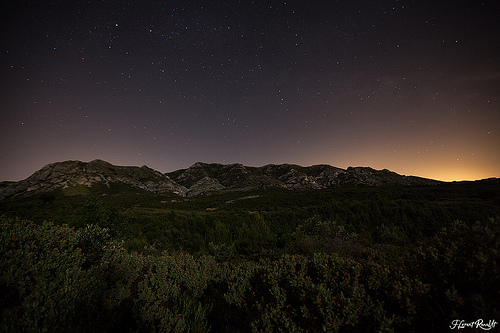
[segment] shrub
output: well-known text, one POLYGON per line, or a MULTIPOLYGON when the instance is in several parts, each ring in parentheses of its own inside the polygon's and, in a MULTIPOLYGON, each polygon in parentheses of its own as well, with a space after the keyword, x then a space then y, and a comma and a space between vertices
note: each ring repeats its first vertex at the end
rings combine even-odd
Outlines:
POLYGON ((55 226, 50 223, 39 225, 16 219, 1 218, 0 241, 0 298, 0 331, 18 332, 93 332, 106 331, 114 327, 120 327, 123 315, 128 309, 123 307, 124 302, 130 295, 129 282, 132 277, 130 259, 116 241, 111 240, 106 230, 95 226, 90 226, 75 234, 74 230, 65 226, 55 226))
MULTIPOLYGON (((235 248, 221 245, 209 247, 212 255, 192 255, 180 252, 145 255, 126 251, 120 242, 113 240, 107 229, 92 224, 75 232, 72 228, 45 223, 41 225, 15 219, 0 218, 0 330, 12 332, 97 332, 120 331, 153 332, 234 332, 287 331, 293 332, 320 331, 333 332, 439 330, 458 317, 465 320, 488 317, 497 318, 499 314, 498 304, 500 229, 498 222, 492 220, 484 223, 468 224, 458 221, 421 246, 406 260, 391 261, 388 255, 378 262, 372 259, 356 260, 333 253, 310 253, 306 255, 278 255, 251 260, 231 256, 235 248)), ((333 224, 314 222, 296 229, 320 239, 329 229, 334 237, 342 237, 343 229, 333 224)), ((406 256, 408 252, 400 251, 398 255, 406 256)))
POLYGON ((77 241, 73 230, 65 226, 55 227, 49 223, 38 225, 25 221, 2 218, 0 236, 0 269, 2 273, 0 279, 0 285, 4 295, 1 304, 1 327, 3 331, 79 331, 81 327, 92 327, 91 319, 95 323, 100 323, 101 315, 99 310, 99 293, 102 287, 92 271, 83 269, 85 259, 81 251, 77 246, 77 241))
POLYGON ((421 310, 422 322, 430 326, 434 323, 441 323, 441 327, 450 323, 454 319, 460 319, 474 321, 479 318, 500 318, 500 293, 498 287, 500 283, 500 224, 495 218, 484 222, 468 223, 461 221, 456 221, 448 228, 444 229, 429 241, 420 245, 415 254, 413 266, 416 269, 412 273, 430 286, 430 290, 426 304, 421 310))
POLYGON ((123 247, 123 242, 119 242, 112 238, 107 228, 102 228, 95 224, 91 224, 79 229, 75 233, 78 247, 81 248, 86 257, 86 262, 89 266, 99 263, 106 252, 123 247))

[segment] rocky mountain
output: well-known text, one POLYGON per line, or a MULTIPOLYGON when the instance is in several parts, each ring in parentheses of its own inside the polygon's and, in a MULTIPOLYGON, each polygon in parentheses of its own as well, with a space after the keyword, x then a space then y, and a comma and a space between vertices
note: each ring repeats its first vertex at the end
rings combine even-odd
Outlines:
POLYGON ((366 167, 350 167, 346 169, 337 168, 329 165, 317 165, 306 167, 291 164, 269 165, 258 167, 251 167, 240 164, 216 164, 197 163, 188 168, 164 174, 145 166, 140 167, 132 166, 116 166, 101 160, 95 160, 90 162, 72 161, 53 163, 45 166, 26 179, 18 182, 0 182, 0 200, 7 198, 28 196, 32 194, 48 192, 60 188, 65 188, 78 185, 91 186, 95 184, 103 184, 109 187, 112 184, 120 184, 154 193, 172 193, 182 196, 194 196, 225 191, 244 191, 280 188, 291 190, 303 190, 322 189, 347 185, 365 185, 370 186, 393 185, 427 185, 438 184, 438 181, 422 178, 402 175, 386 170, 377 170, 366 167))
POLYGON ((213 163, 213 164, 197 163, 187 169, 175 171, 167 174, 172 180, 188 189, 187 196, 194 196, 215 191, 244 191, 275 188, 284 188, 290 190, 300 190, 323 189, 337 186, 350 185, 366 185, 370 186, 393 185, 427 185, 438 184, 438 181, 417 177, 405 176, 386 170, 377 170, 367 167, 350 167, 346 170, 328 165, 317 165, 306 167, 291 164, 271 165, 260 167, 250 167, 239 164, 226 165, 213 163))
POLYGON ((183 196, 188 190, 173 181, 167 176, 146 166, 139 167, 133 166, 116 166, 101 160, 95 160, 87 163, 79 161, 69 161, 53 163, 45 166, 26 179, 18 182, 12 182, 4 186, 0 187, 0 200, 11 197, 22 196, 27 196, 32 194, 48 192, 60 188, 65 188, 78 185, 92 186, 93 184, 100 183, 107 185, 109 187, 111 183, 116 183, 121 184, 155 193, 176 193, 183 196))

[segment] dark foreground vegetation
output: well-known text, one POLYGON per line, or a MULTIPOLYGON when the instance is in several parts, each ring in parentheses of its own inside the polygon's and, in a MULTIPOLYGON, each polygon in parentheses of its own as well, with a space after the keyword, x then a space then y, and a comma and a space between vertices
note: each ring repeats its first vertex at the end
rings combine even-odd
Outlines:
POLYGON ((497 182, 489 182, 450 184, 429 187, 353 188, 306 192, 281 191, 223 194, 189 199, 132 192, 122 188, 73 188, 24 199, 0 202, 0 332, 352 332, 393 331, 397 332, 448 331, 453 320, 475 321, 479 319, 500 321, 500 189, 497 182))

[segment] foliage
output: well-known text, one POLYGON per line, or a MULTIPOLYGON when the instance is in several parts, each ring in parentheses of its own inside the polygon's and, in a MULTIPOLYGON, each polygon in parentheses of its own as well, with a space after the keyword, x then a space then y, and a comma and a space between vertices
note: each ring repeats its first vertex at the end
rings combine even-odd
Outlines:
POLYGON ((106 292, 106 285, 102 278, 103 272, 99 265, 83 269, 86 259, 80 248, 77 247, 78 242, 72 229, 64 226, 55 227, 48 222, 40 226, 24 221, 2 218, 0 241, 1 272, 0 287, 2 291, 1 331, 79 331, 81 327, 91 329, 99 329, 100 325, 108 320, 108 311, 96 311, 104 307, 101 301, 101 295, 106 292))
POLYGON ((86 262, 90 265, 99 263, 108 252, 121 247, 123 243, 112 238, 107 228, 102 228, 96 224, 91 224, 79 229, 74 233, 77 241, 77 245, 82 251, 86 258, 86 262))
MULTIPOLYGON (((406 257, 411 266, 380 264, 371 260, 359 261, 333 254, 285 255, 253 261, 245 260, 228 261, 209 255, 194 256, 181 252, 146 255, 126 251, 103 229, 94 225, 75 231, 68 227, 49 224, 38 225, 14 219, 1 218, 1 326, 3 331, 121 331, 160 332, 307 331, 392 331, 411 330, 417 327, 439 329, 431 323, 457 317, 498 315, 498 239, 498 222, 470 225, 458 222, 406 257)), ((324 223, 308 221, 305 226, 324 227, 324 223)), ((219 250, 230 251, 228 247, 220 246, 219 250)))
POLYGON ((429 307, 421 313, 421 317, 426 317, 429 322, 439 322, 444 319, 448 321, 458 318, 473 321, 479 318, 500 318, 500 312, 500 255, 500 221, 492 219, 483 222, 467 223, 457 220, 449 227, 444 229, 437 235, 428 241, 423 243, 415 250, 414 265, 415 270, 412 274, 419 275, 421 280, 428 284, 431 288, 428 297, 429 307))
POLYGON ((99 200, 93 197, 84 202, 82 206, 78 208, 77 216, 79 216, 74 223, 71 223, 76 227, 83 227, 87 225, 94 224, 98 225, 102 227, 106 227, 110 226, 117 217, 117 213, 115 210, 106 208, 102 201, 99 200))
POLYGON ((500 205, 498 189, 473 185, 467 186, 448 186, 419 188, 356 188, 298 193, 283 191, 260 192, 238 199, 241 194, 233 193, 180 200, 169 196, 123 193, 117 189, 105 196, 73 190, 70 196, 60 192, 25 200, 0 203, 0 210, 8 216, 0 218, 0 331, 19 332, 110 332, 227 332, 322 331, 341 332, 390 331, 443 331, 455 319, 499 318, 499 276, 500 226, 498 220, 500 205), (18 217, 31 217, 35 222, 29 222, 18 217))

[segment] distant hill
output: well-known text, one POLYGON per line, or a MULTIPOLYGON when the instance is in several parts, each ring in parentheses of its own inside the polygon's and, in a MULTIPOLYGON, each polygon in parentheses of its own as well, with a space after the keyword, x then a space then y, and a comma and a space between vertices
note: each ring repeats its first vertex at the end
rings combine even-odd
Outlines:
POLYGON ((173 181, 167 176, 159 172, 145 166, 140 167, 132 166, 116 166, 101 160, 95 160, 87 163, 79 161, 68 161, 49 164, 45 166, 26 179, 18 182, 12 182, 0 187, 0 200, 11 197, 26 196, 42 193, 49 192, 59 188, 65 188, 80 185, 91 186, 95 184, 103 184, 109 187, 112 184, 120 184, 154 193, 173 193, 184 195, 187 190, 173 181))
POLYGON ((239 164, 215 164, 196 163, 187 169, 175 171, 167 174, 172 180, 188 189, 187 196, 194 196, 215 191, 244 191, 277 188, 284 188, 290 190, 304 190, 321 189, 349 185, 365 185, 370 186, 393 185, 433 185, 441 182, 424 178, 403 176, 387 170, 377 170, 366 167, 350 167, 346 170, 328 165, 317 165, 306 167, 290 164, 272 165, 272 164, 260 167, 250 167, 239 164))
POLYGON ((46 165, 25 180, 14 182, 1 182, 0 191, 0 200, 8 198, 29 196, 35 194, 45 193, 57 189, 80 185, 89 186, 100 184, 109 187, 116 184, 157 194, 170 193, 182 196, 194 196, 225 191, 244 191, 280 188, 291 190, 307 190, 322 189, 350 185, 382 186, 387 185, 403 185, 407 186, 422 185, 434 185, 442 182, 418 177, 400 175, 385 169, 377 170, 367 167, 351 167, 343 169, 327 165, 317 165, 306 167, 291 164, 269 165, 258 167, 251 167, 238 164, 197 163, 186 169, 179 170, 165 174, 145 166, 116 166, 101 160, 95 160, 90 162, 72 161, 59 162, 46 165))

